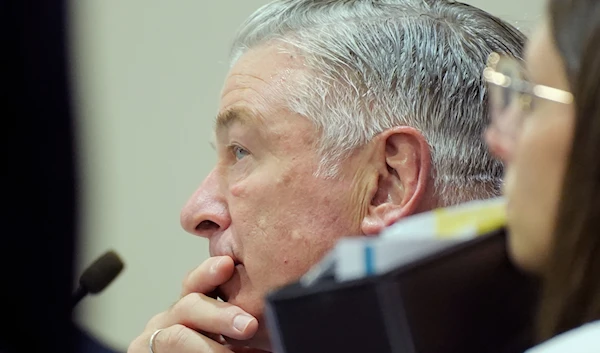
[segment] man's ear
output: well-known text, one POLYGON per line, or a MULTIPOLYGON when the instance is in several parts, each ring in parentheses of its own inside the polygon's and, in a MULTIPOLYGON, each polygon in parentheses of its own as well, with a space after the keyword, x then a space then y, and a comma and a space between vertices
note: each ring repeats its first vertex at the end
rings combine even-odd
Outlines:
POLYGON ((361 225, 364 234, 376 234, 381 232, 384 228, 409 215, 416 213, 425 202, 431 177, 430 173, 431 165, 429 145, 422 134, 416 129, 409 127, 398 127, 384 131, 380 136, 380 140, 375 148, 381 149, 375 153, 376 158, 380 158, 379 169, 379 175, 376 189, 372 193, 372 199, 361 225))

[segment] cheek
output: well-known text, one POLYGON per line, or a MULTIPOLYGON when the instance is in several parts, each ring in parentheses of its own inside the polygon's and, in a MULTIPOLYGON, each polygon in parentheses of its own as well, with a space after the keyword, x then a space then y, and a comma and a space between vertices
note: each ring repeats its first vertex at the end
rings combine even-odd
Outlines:
POLYGON ((515 183, 523 182, 523 186, 520 191, 525 192, 531 191, 535 193, 532 198, 532 202, 537 202, 541 206, 548 206, 557 205, 571 148, 573 131, 572 119, 568 116, 548 114, 536 117, 528 124, 523 127, 523 132, 517 147, 515 158, 515 183))
POLYGON ((239 199, 243 199, 247 197, 248 195, 248 183, 241 181, 243 182, 238 182, 233 184, 229 189, 230 193, 234 198, 239 199))
POLYGON ((248 223, 245 223, 246 232, 242 240, 245 254, 256 268, 254 274, 262 276, 265 281, 277 285, 300 276, 329 250, 341 235, 356 234, 358 227, 353 228, 353 223, 346 210, 347 204, 338 195, 349 195, 349 192, 342 192, 311 175, 291 171, 295 174, 293 178, 286 173, 272 178, 260 188, 252 189, 256 194, 244 201, 248 223), (252 206, 248 207, 251 199, 252 206))
POLYGON ((563 179, 571 144, 572 132, 571 119, 564 116, 553 116, 549 115, 534 117, 524 125, 515 152, 514 157, 507 169, 505 192, 509 202, 508 217, 510 232, 510 247, 513 257, 518 264, 527 269, 534 269, 542 266, 550 247, 556 212, 560 196, 563 179))

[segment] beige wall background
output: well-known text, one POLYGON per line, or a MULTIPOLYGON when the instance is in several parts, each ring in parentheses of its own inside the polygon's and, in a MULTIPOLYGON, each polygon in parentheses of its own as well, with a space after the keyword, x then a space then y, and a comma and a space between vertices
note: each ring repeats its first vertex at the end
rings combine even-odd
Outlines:
MULTIPOLYGON (((150 317, 168 307, 178 298, 181 281, 186 273, 208 257, 207 242, 185 233, 179 226, 179 211, 188 197, 209 171, 215 159, 208 143, 222 82, 226 74, 228 48, 237 26, 267 0, 188 0, 170 1, 148 0, 86 0, 70 2, 73 80, 76 93, 75 106, 79 121, 79 155, 82 182, 81 219, 81 240, 78 253, 79 271, 108 249, 115 249, 126 261, 126 270, 102 295, 87 297, 79 306, 75 318, 82 328, 117 350, 125 351, 130 341, 139 334, 150 317)), ((540 18, 545 0, 474 0, 467 2, 485 9, 528 31, 540 18)))

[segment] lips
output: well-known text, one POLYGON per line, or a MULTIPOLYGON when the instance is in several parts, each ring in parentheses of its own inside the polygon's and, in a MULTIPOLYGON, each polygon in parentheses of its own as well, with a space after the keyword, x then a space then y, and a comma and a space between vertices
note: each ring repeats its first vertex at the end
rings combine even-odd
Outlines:
POLYGON ((218 236, 220 237, 215 237, 210 239, 209 248, 209 252, 211 257, 220 256, 227 256, 232 258, 234 262, 234 267, 244 263, 238 258, 238 257, 230 240, 230 236, 226 238, 222 236, 218 236))
POLYGON ((234 252, 227 252, 223 253, 217 253, 213 255, 211 253, 211 256, 216 256, 214 257, 223 256, 227 256, 233 259, 234 267, 236 267, 240 265, 243 265, 243 262, 236 257, 233 253, 234 252))

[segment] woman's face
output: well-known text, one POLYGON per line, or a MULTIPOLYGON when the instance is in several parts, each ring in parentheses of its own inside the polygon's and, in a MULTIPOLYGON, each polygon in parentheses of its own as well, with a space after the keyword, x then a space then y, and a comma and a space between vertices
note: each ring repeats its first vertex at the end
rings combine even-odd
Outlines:
MULTIPOLYGON (((506 167, 504 193, 508 201, 507 212, 509 231, 509 251, 514 262, 520 267, 528 271, 539 272, 544 264, 550 250, 555 219, 568 157, 570 151, 574 125, 574 108, 572 104, 564 104, 541 98, 533 97, 532 103, 529 109, 523 109, 517 104, 494 115, 493 121, 486 133, 486 140, 493 153, 505 162, 506 167)), ((527 46, 525 74, 527 80, 534 84, 543 85, 569 91, 568 83, 564 67, 547 24, 543 24, 538 27, 527 46)))

